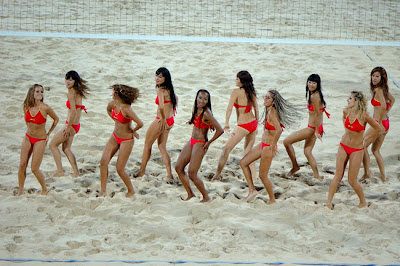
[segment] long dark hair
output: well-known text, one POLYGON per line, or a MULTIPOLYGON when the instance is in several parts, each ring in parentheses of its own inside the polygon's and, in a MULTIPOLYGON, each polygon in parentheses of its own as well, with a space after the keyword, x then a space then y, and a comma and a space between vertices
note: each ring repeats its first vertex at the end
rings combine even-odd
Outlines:
POLYGON ((375 95, 375 88, 380 87, 382 87, 385 100, 389 99, 388 98, 389 87, 388 86, 388 78, 386 70, 382 67, 375 67, 371 72, 370 77, 371 75, 370 82, 370 88, 373 98, 375 95), (381 76, 381 81, 375 86, 373 85, 372 80, 372 76, 375 72, 379 72, 381 76))
POLYGON ((211 101, 211 97, 210 93, 206 90, 205 89, 201 89, 197 92, 193 107, 192 117, 191 118, 188 122, 188 124, 193 124, 195 119, 196 119, 196 115, 198 110, 197 103, 197 98, 200 93, 203 92, 208 94, 208 102, 204 108, 203 109, 201 114, 200 115, 200 120, 202 120, 204 113, 208 107, 212 112, 211 101))
POLYGON ((253 96, 256 96, 256 92, 253 83, 253 79, 249 72, 247 71, 241 71, 237 73, 237 79, 238 77, 240 81, 242 85, 242 86, 245 90, 249 104, 253 104, 253 96))
POLYGON ((321 102, 323 103, 323 107, 326 107, 326 103, 323 96, 322 92, 321 79, 319 75, 317 74, 312 74, 308 77, 306 85, 306 98, 308 98, 308 103, 311 104, 311 94, 318 92, 320 96, 321 102), (317 89, 313 92, 310 91, 308 87, 308 81, 312 81, 317 83, 317 89))
POLYGON ((174 88, 172 82, 171 75, 168 69, 164 67, 159 67, 161 68, 157 69, 156 74, 157 75, 161 74, 165 79, 164 83, 161 84, 160 87, 165 87, 169 92, 174 111, 176 109, 177 103, 176 97, 175 95, 174 88))
POLYGON ((66 80, 71 78, 75 81, 73 87, 78 94, 84 98, 89 94, 90 89, 86 86, 87 81, 83 79, 81 79, 79 75, 76 71, 72 70, 68 72, 67 72, 65 76, 65 78, 66 80))

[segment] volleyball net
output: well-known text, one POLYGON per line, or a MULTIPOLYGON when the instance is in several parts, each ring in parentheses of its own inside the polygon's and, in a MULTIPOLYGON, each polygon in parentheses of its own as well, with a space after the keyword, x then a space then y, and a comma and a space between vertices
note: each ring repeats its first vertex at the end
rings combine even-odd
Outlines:
POLYGON ((248 0, 244 1, 236 0, 229 1, 223 0, 65 0, 0 0, 0 30, 3 35, 18 33, 34 33, 38 36, 46 36, 46 34, 63 34, 69 36, 105 36, 109 38, 128 37, 138 37, 144 39, 148 36, 157 36, 161 38, 179 39, 214 38, 260 40, 316 40, 388 43, 400 43, 400 1, 396 0, 248 0))

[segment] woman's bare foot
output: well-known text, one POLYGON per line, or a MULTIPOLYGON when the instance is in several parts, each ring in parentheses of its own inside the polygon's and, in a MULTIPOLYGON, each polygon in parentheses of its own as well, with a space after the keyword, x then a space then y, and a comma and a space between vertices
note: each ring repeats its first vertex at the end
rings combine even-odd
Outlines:
POLYGON ((318 175, 319 176, 315 176, 316 179, 320 181, 323 181, 323 178, 322 177, 318 175))
POLYGON ((184 199, 181 197, 180 196, 181 200, 186 201, 190 200, 192 198, 196 196, 193 194, 189 195, 188 195, 186 199, 184 199))
POLYGON ((363 202, 361 203, 360 201, 360 205, 359 203, 358 208, 363 208, 369 206, 367 202, 363 202))
POLYGON ((206 197, 202 197, 204 198, 199 202, 205 203, 206 202, 210 202, 211 200, 211 198, 207 196, 206 197))
POLYGON ((362 182, 365 181, 365 180, 370 178, 370 173, 364 173, 364 174, 360 180, 358 181, 362 182))
POLYGON ((381 175, 380 178, 382 181, 382 182, 386 182, 387 180, 385 175, 381 175))
POLYGON ((47 190, 42 190, 41 195, 47 195, 48 194, 48 190, 46 189, 47 190))
POLYGON ((105 197, 106 195, 106 191, 101 191, 99 195, 99 197, 105 197))
POLYGON ((64 171, 58 171, 52 176, 55 177, 59 177, 64 176, 64 171))
POLYGON ((220 181, 221 180, 221 176, 219 175, 214 175, 214 177, 210 180, 213 181, 220 181))
POLYGON ((80 176, 79 172, 74 172, 73 175, 73 177, 79 177, 80 176))
POLYGON ((328 209, 333 210, 335 205, 332 203, 326 203, 326 205, 325 205, 328 209))
POLYGON ((267 205, 271 205, 276 203, 276 200, 275 199, 271 200, 271 198, 267 203, 267 205))
POLYGON ((287 176, 293 176, 294 174, 295 173, 300 170, 300 167, 298 166, 293 167, 288 173, 287 176))
POLYGON ((16 195, 20 196, 24 194, 24 191, 23 190, 19 190, 18 194, 16 195))
POLYGON ((127 192, 126 194, 126 198, 130 198, 134 196, 135 192, 133 191, 131 192, 127 192))
POLYGON ((134 174, 133 177, 135 178, 142 177, 144 174, 144 172, 140 172, 140 170, 134 174))
POLYGON ((255 189, 251 191, 249 191, 249 193, 246 199, 246 202, 250 203, 255 197, 258 193, 259 192, 255 189))
POLYGON ((166 182, 168 184, 174 184, 175 182, 174 178, 172 177, 167 177, 166 182))

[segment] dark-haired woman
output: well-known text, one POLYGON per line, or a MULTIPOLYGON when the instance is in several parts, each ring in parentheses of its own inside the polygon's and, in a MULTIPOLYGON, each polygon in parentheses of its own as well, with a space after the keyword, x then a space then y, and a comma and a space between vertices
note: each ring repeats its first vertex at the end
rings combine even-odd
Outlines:
MULTIPOLYGON (((236 80, 236 84, 237 88, 232 91, 226 112, 224 131, 226 132, 230 132, 229 121, 234 106, 236 110, 237 120, 238 124, 228 139, 220 157, 217 170, 213 180, 221 180, 221 173, 228 159, 230 153, 237 144, 245 137, 244 152, 246 155, 253 147, 257 133, 257 130, 259 114, 255 89, 253 83, 253 79, 249 72, 245 71, 241 71, 237 73, 236 80)), ((251 164, 253 175, 255 175, 255 164, 251 164)))
POLYGON ((141 165, 139 170, 135 177, 144 176, 146 167, 151 155, 152 147, 153 143, 157 140, 158 147, 161 153, 162 159, 167 171, 167 181, 169 182, 173 181, 173 177, 171 169, 171 161, 166 146, 169 133, 174 123, 174 117, 176 110, 178 100, 175 94, 169 70, 164 67, 160 67, 155 74, 155 80, 157 91, 157 96, 155 102, 158 106, 156 119, 152 122, 147 130, 145 140, 141 165))
POLYGON ((367 114, 367 101, 362 92, 356 91, 352 91, 347 101, 348 105, 343 111, 343 120, 345 129, 345 133, 342 137, 338 150, 336 160, 336 170, 335 175, 330 184, 328 196, 328 200, 326 205, 329 209, 333 209, 334 207, 332 200, 343 177, 347 163, 349 163, 348 177, 348 181, 356 193, 360 201, 358 206, 359 208, 366 207, 367 203, 363 191, 362 187, 358 182, 357 178, 364 152, 365 143, 376 137, 383 129, 367 114), (363 137, 366 125, 369 124, 373 129, 370 135, 365 138, 363 137))
POLYGON ((23 194, 24 185, 26 178, 26 170, 30 157, 32 157, 31 166, 32 173, 35 175, 40 184, 42 189, 41 194, 46 196, 47 190, 43 173, 39 169, 42 161, 46 146, 49 136, 56 126, 59 120, 58 116, 55 113, 50 106, 44 103, 44 91, 42 86, 38 84, 35 84, 30 87, 27 94, 23 105, 23 109, 25 114, 25 120, 27 127, 27 131, 23 139, 21 149, 20 164, 18 174, 19 191, 18 195, 23 194), (53 119, 53 123, 48 132, 46 134, 46 126, 47 114, 53 119))
POLYGON ((252 175, 254 174, 250 170, 250 165, 260 158, 259 175, 269 196, 269 200, 267 204, 272 204, 276 202, 273 190, 272 182, 268 179, 268 174, 273 158, 276 154, 277 150, 277 143, 283 130, 283 123, 287 126, 293 123, 298 115, 298 111, 282 97, 278 91, 270 89, 264 98, 264 104, 265 108, 263 121, 264 125, 264 132, 262 138, 262 142, 255 147, 241 159, 240 164, 248 184, 249 192, 246 201, 251 202, 258 193, 254 186, 252 175))
MULTIPOLYGON (((370 90, 372 95, 371 103, 373 106, 373 118, 385 129, 384 133, 379 135, 372 139, 371 138, 365 143, 364 158, 363 157, 364 174, 362 179, 366 179, 370 177, 370 157, 368 151, 368 147, 372 142, 372 152, 376 159, 379 168, 380 174, 380 178, 384 183, 386 180, 384 165, 384 161, 382 156, 380 152, 380 149, 387 134, 389 130, 389 119, 388 114, 394 104, 395 99, 389 91, 388 82, 388 77, 386 71, 383 67, 375 67, 371 72, 370 86, 370 90)), ((374 129, 370 128, 365 132, 365 136, 369 136, 374 129)))
POLYGON ((113 100, 108 103, 107 110, 108 115, 115 121, 115 125, 113 133, 110 137, 104 149, 100 164, 101 188, 100 196, 105 196, 108 176, 108 164, 117 151, 119 151, 116 167, 117 172, 128 189, 125 197, 132 197, 134 194, 134 190, 128 174, 126 173, 125 168, 127 161, 131 153, 134 143, 134 137, 138 139, 140 137, 136 131, 143 126, 142 122, 132 109, 131 104, 135 102, 139 96, 139 89, 128 86, 118 84, 112 86, 113 92, 113 100), (132 129, 132 120, 136 123, 136 127, 132 129))
POLYGON ((79 176, 79 172, 75 156, 72 151, 71 147, 74 137, 80 130, 80 120, 82 109, 86 112, 86 108, 82 104, 82 100, 86 97, 89 92, 89 89, 86 85, 86 81, 80 78, 79 74, 75 71, 68 71, 65 76, 65 84, 68 91, 67 94, 67 98, 66 106, 68 109, 67 119, 65 125, 59 130, 57 132, 52 139, 49 145, 57 167, 57 171, 54 176, 63 176, 64 172, 62 167, 61 154, 58 147, 62 143, 62 149, 70 162, 73 172, 73 176, 75 177, 79 176))
POLYGON ((206 90, 199 90, 197 93, 193 109, 192 117, 188 123, 194 125, 191 138, 185 145, 178 158, 175 169, 187 193, 186 201, 195 196, 190 186, 189 177, 203 196, 202 202, 206 202, 210 200, 209 196, 201 179, 197 175, 199 169, 201 165, 202 160, 210 145, 214 141, 224 132, 221 126, 213 116, 211 108, 211 104, 210 93, 206 90), (209 129, 215 129, 216 131, 213 137, 209 141, 207 136, 209 129), (184 169, 189 163, 188 177, 184 169))
POLYGON ((306 90, 307 106, 309 113, 308 126, 305 128, 295 132, 286 137, 283 142, 292 164, 292 168, 287 175, 290 176, 301 169, 297 162, 294 149, 292 144, 300 141, 305 140, 304 149, 304 153, 312 169, 315 179, 322 180, 319 174, 316 160, 313 155, 312 152, 317 138, 321 140, 324 132, 323 127, 323 113, 324 111, 329 119, 329 114, 325 111, 326 103, 322 93, 321 80, 319 74, 312 74, 307 78, 306 90))

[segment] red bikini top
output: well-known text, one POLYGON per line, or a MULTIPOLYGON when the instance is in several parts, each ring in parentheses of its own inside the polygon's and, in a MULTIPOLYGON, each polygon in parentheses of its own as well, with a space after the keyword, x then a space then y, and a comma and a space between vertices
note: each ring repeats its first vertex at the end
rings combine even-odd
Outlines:
MULTIPOLYGON (((84 110, 85 112, 86 114, 87 112, 87 111, 84 105, 75 105, 75 108, 84 110)), ((68 109, 71 109, 69 100, 67 100, 66 105, 68 109)))
POLYGON ((381 106, 381 103, 378 101, 374 99, 376 98, 372 98, 371 100, 371 104, 374 106, 381 106))
POLYGON ((246 105, 248 106, 244 105, 239 105, 235 103, 234 104, 233 106, 236 108, 246 108, 245 111, 245 113, 247 113, 251 111, 252 105, 246 105))
POLYGON ((124 124, 129 123, 129 122, 133 120, 132 119, 124 117, 121 110, 120 110, 118 114, 115 113, 115 107, 113 107, 111 116, 112 116, 113 119, 118 121, 119 122, 124 124))
POLYGON ((366 126, 364 125, 363 127, 359 122, 357 118, 356 118, 353 123, 350 123, 349 117, 348 115, 344 123, 345 128, 349 129, 351 131, 359 132, 365 130, 366 126))
POLYGON ((46 123, 46 117, 45 119, 40 111, 40 106, 39 104, 39 109, 36 115, 32 116, 30 111, 30 107, 27 111, 25 117, 25 121, 31 123, 37 124, 41 124, 46 123))
MULTIPOLYGON (((314 109, 313 105, 308 102, 307 105, 308 110, 312 112, 314 111, 314 109)), ((324 112, 326 113, 324 114, 326 114, 328 118, 330 118, 330 114, 327 112, 325 107, 319 109, 324 112)))
MULTIPOLYGON (((159 104, 159 99, 157 95, 155 102, 158 106, 159 104)), ((164 103, 168 103, 172 101, 164 101, 164 103)))
MULTIPOLYGON (((268 119, 266 119, 265 128, 267 130, 276 130, 276 128, 272 125, 268 123, 268 119)), ((280 125, 283 131, 283 128, 285 128, 283 124, 281 122, 280 125)))
POLYGON ((386 110, 389 111, 389 108, 393 106, 392 105, 390 102, 386 102, 386 108, 387 106, 386 110))
POLYGON ((202 114, 199 114, 199 116, 196 117, 193 122, 194 126, 197 126, 195 127, 203 129, 206 128, 210 128, 213 126, 210 124, 205 123, 201 118, 200 120, 200 116, 202 114))

